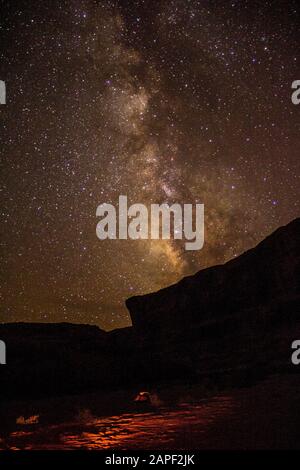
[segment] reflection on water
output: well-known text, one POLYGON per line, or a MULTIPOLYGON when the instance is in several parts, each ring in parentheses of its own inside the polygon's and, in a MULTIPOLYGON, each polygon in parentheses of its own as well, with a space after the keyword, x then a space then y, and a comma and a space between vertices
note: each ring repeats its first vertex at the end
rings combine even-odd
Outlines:
POLYGON ((32 402, 0 405, 0 449, 94 449, 115 450, 138 449, 161 450, 220 449, 300 449, 299 429, 300 425, 300 380, 298 374, 284 376, 275 376, 271 379, 248 388, 232 390, 228 393, 203 400, 200 392, 183 386, 175 392, 170 389, 156 402, 156 408, 144 407, 133 401, 134 393, 121 391, 100 396, 96 394, 94 402, 91 396, 67 397, 58 398, 56 402, 32 402), (38 413, 40 419, 32 419, 38 413), (16 423, 16 417, 24 417, 16 423))
POLYGON ((208 402, 194 405, 182 404, 173 409, 161 409, 149 412, 128 413, 119 415, 99 418, 93 416, 85 409, 74 422, 58 424, 44 427, 39 425, 31 429, 11 432, 4 441, 0 442, 1 448, 18 449, 116 449, 134 449, 169 448, 178 446, 179 442, 189 441, 188 436, 196 434, 200 437, 214 421, 223 416, 231 414, 234 407, 233 399, 223 396, 212 399, 208 402))

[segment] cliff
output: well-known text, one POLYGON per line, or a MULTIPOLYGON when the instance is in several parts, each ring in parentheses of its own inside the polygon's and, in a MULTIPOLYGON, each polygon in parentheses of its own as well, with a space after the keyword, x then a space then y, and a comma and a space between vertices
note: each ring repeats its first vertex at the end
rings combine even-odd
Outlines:
POLYGON ((154 293, 128 299, 126 303, 131 315, 133 326, 107 333, 94 326, 87 325, 18 323, 0 325, 0 338, 7 344, 7 364, 0 366, 1 394, 3 398, 26 397, 84 392, 89 390, 149 386, 160 383, 201 381, 209 388, 242 386, 252 383, 269 374, 296 372, 297 367, 291 364, 291 343, 296 339, 300 339, 300 297, 299 289, 300 271, 300 219, 296 219, 286 226, 278 229, 257 246, 225 264, 209 268, 183 279, 179 283, 154 293))
MULTIPOLYGON (((141 334, 146 336, 160 334, 169 337, 171 331, 176 335, 211 322, 221 322, 225 319, 237 315, 241 321, 248 316, 249 309, 254 317, 258 316, 273 306, 299 300, 300 260, 300 219, 296 219, 288 225, 280 228, 264 240, 257 246, 225 264, 208 268, 198 272, 194 275, 185 278, 176 284, 154 293, 130 298, 126 301, 126 305, 129 310, 134 328, 141 334)), ((287 317, 294 314, 289 309, 283 314, 287 317)))

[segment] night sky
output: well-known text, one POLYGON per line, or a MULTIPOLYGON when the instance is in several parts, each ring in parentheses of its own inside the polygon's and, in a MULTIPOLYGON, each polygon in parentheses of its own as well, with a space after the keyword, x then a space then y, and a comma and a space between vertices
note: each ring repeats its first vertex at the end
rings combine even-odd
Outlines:
POLYGON ((209 1, 199 0, 137 1, 40 1, 1 2, 0 27, 1 42, 0 79, 7 83, 7 104, 0 107, 1 163, 1 262, 2 296, 1 321, 25 321, 93 323, 107 329, 125 326, 131 321, 123 301, 130 296, 157 290, 201 269, 230 259, 256 244, 276 228, 299 216, 299 164, 300 107, 291 103, 291 83, 299 77, 299 8, 296 1, 209 1), (205 244, 201 251, 185 251, 183 240, 99 240, 96 236, 96 207, 105 201, 117 205, 119 194, 127 195, 130 203, 205 203, 205 244))

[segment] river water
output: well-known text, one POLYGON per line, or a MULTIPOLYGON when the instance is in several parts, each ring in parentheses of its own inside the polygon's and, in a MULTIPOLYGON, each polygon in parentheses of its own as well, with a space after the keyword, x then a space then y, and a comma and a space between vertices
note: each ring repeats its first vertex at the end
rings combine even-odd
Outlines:
MULTIPOLYGON (((78 410, 73 414, 68 411, 69 404, 74 398, 59 398, 55 403, 33 402, 27 410, 25 404, 6 404, 7 415, 0 432, 0 449, 38 449, 47 450, 51 449, 64 450, 74 449, 101 450, 117 450, 140 449, 151 450, 232 449, 273 449, 300 448, 300 382, 297 375, 283 378, 275 377, 253 387, 220 393, 204 398, 199 397, 199 390, 190 390, 187 394, 184 387, 176 391, 176 400, 167 400, 168 391, 163 391, 164 400, 156 399, 156 407, 139 409, 136 404, 123 412, 111 413, 101 398, 102 404, 108 412, 101 411, 101 406, 95 406, 98 397, 82 396, 73 409, 78 410), (28 415, 20 416, 21 405, 26 412, 35 410, 35 418, 28 415), (55 407, 55 419, 51 419, 51 410, 55 407)), ((1 407, 1 413, 5 415, 5 407, 1 407)), ((113 395, 111 400, 117 399, 113 395)))

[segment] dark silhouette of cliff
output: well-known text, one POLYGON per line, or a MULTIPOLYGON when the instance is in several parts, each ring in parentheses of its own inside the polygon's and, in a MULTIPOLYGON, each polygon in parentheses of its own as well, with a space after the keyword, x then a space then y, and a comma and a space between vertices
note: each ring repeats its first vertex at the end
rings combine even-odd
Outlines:
POLYGON ((107 389, 160 383, 201 381, 212 387, 241 386, 252 383, 269 374, 296 372, 297 367, 291 364, 291 344, 294 339, 300 339, 299 291, 300 269, 300 219, 296 219, 284 227, 278 229, 257 246, 225 264, 205 269, 167 288, 154 293, 130 298, 126 302, 134 326, 106 333, 93 325, 15 323, 0 325, 0 338, 7 344, 7 365, 0 365, 1 395, 6 398, 39 396, 81 392, 98 389, 107 389))
MULTIPOLYGON (((169 337, 171 332, 177 335, 184 330, 195 330, 195 327, 216 322, 222 322, 229 318, 238 315, 240 322, 246 322, 247 312, 252 311, 251 317, 257 316, 254 310, 263 315, 267 310, 271 313, 274 305, 288 303, 299 300, 300 261, 300 219, 296 219, 288 225, 280 228, 257 246, 225 264, 207 268, 181 280, 176 284, 155 293, 130 298, 125 302, 130 312, 134 328, 143 335, 149 335, 158 331, 164 336, 169 337)), ((293 315, 289 308, 285 316, 293 315)))

